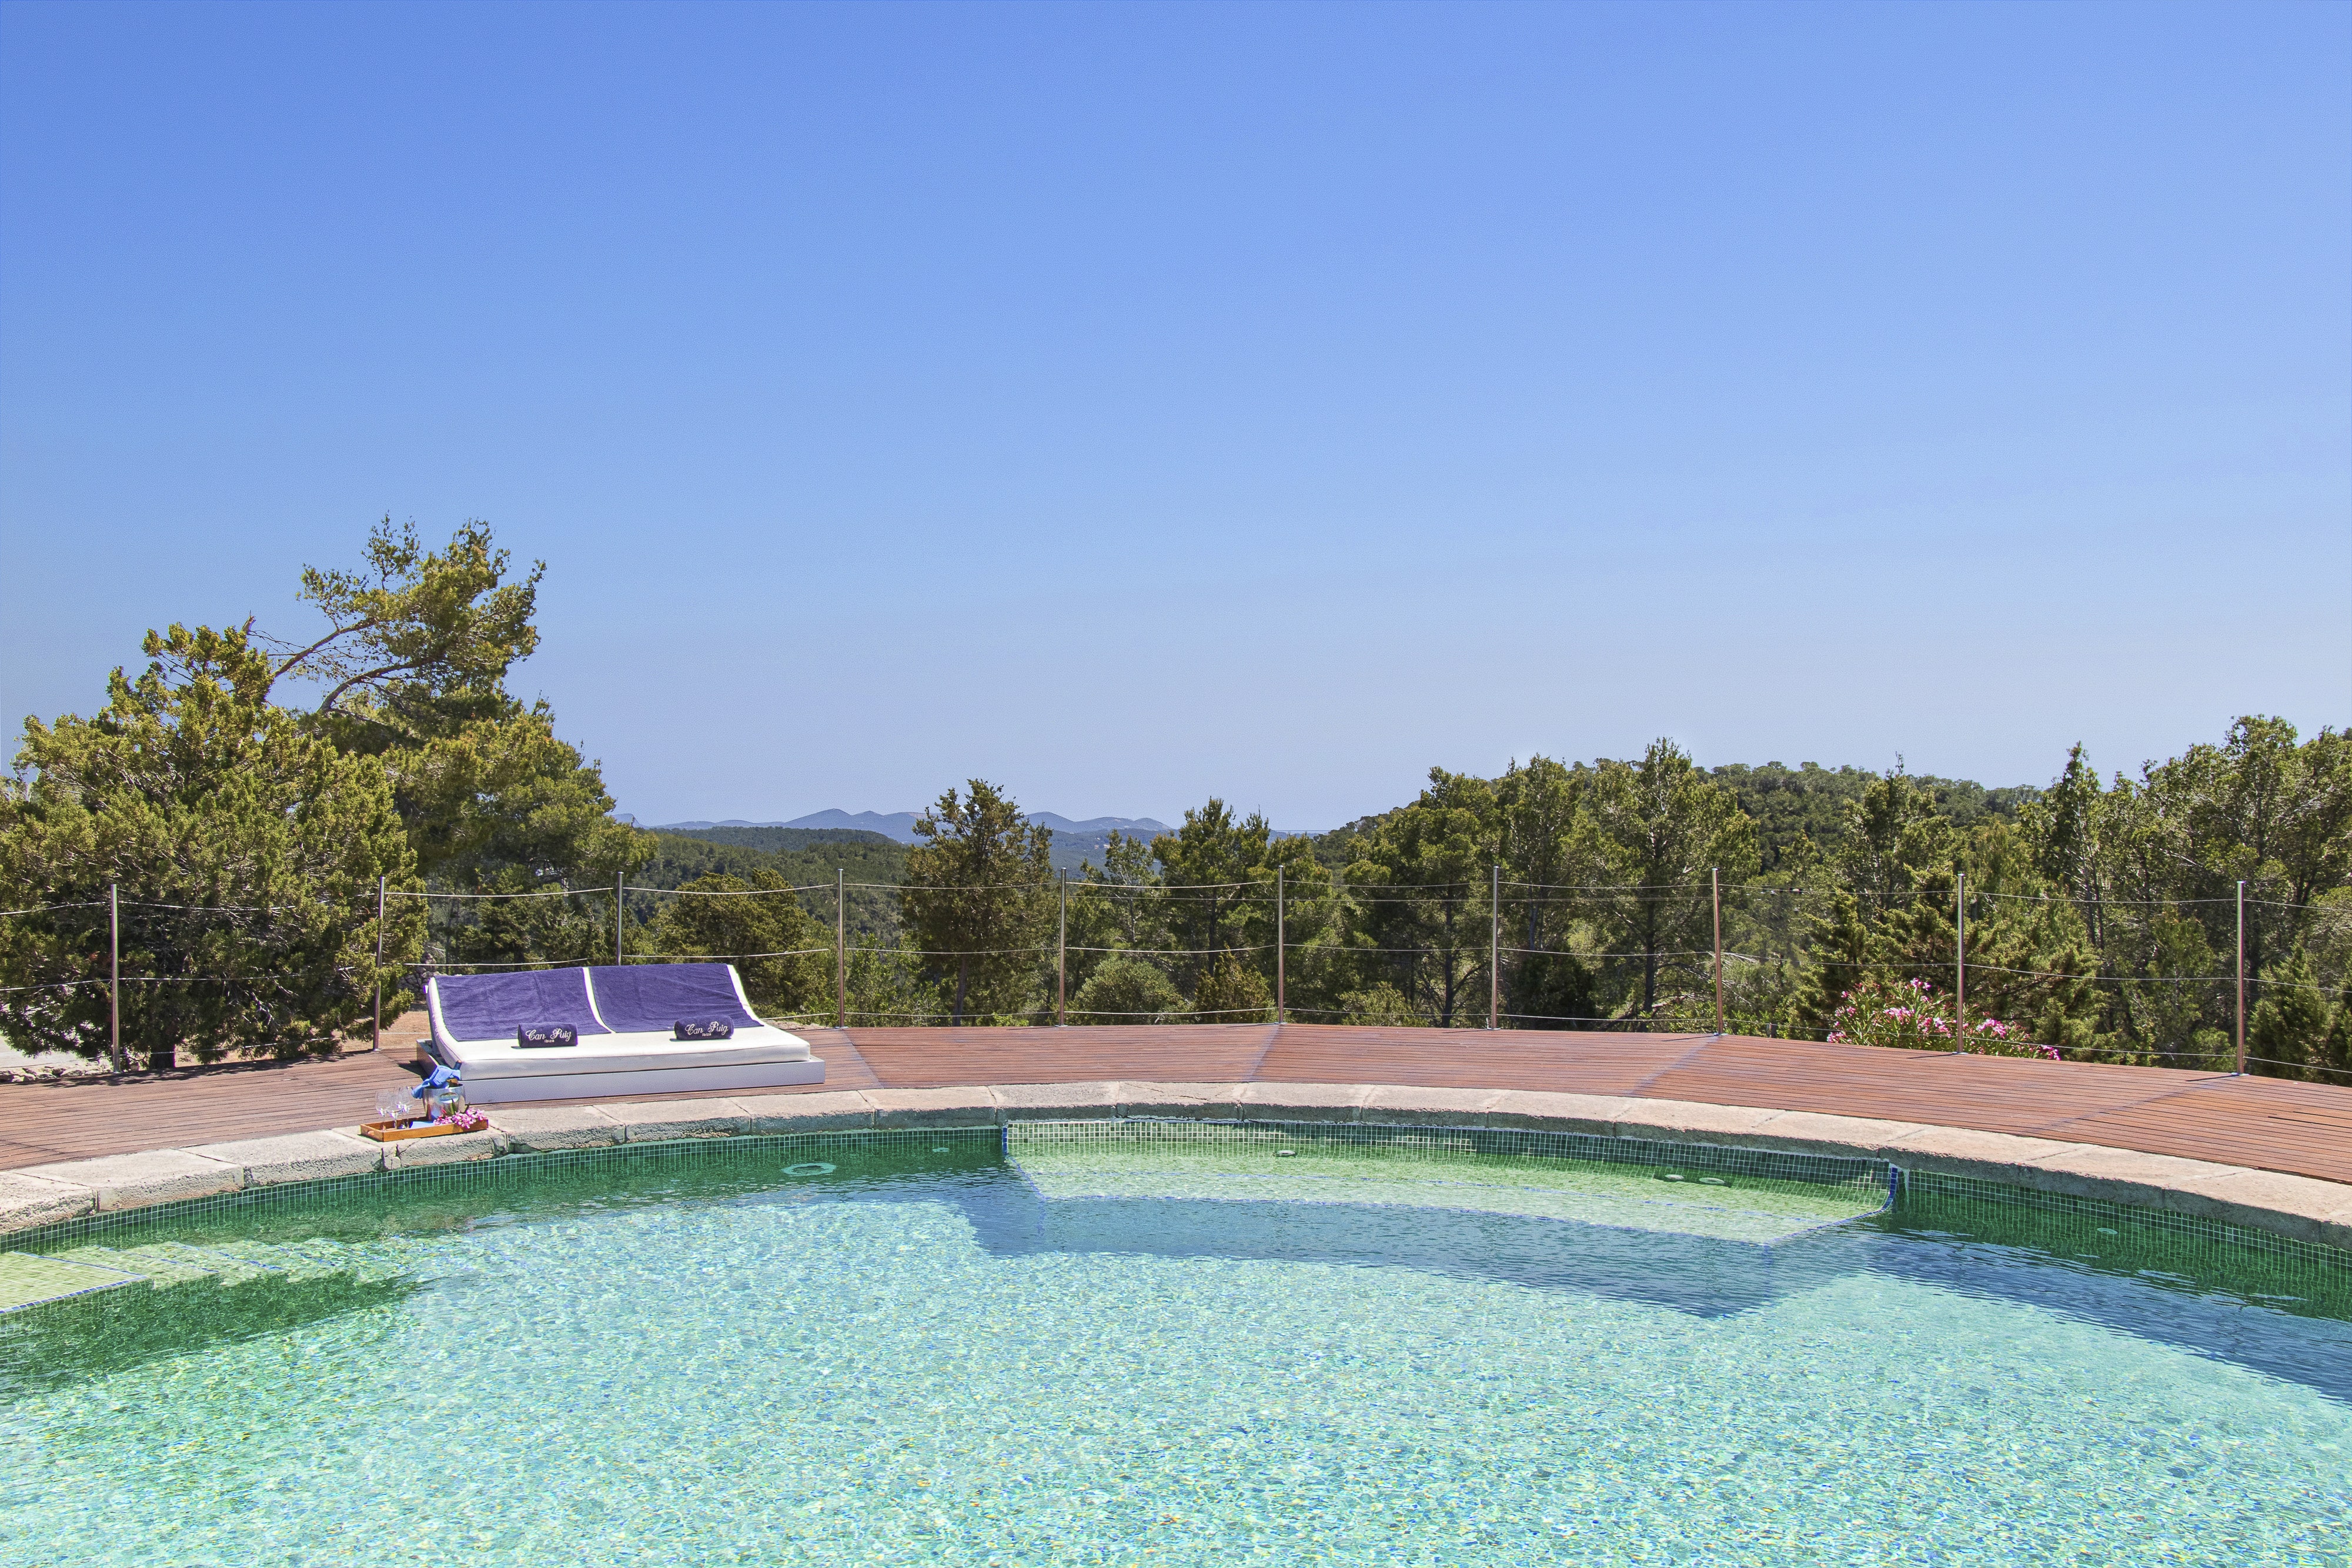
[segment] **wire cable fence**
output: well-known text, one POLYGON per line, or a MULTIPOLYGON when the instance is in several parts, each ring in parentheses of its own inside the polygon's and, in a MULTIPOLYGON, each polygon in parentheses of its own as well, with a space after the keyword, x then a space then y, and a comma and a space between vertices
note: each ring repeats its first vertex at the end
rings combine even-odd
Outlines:
MULTIPOLYGON (((2264 1068, 2352 1082, 2352 1067, 2315 1042, 2297 1059, 2249 1038, 2249 1017, 2263 997, 2308 997, 2305 1017, 2329 1017, 2337 1042, 2352 1025, 2345 962, 2352 957, 2352 901, 2275 898, 2252 879, 2222 897, 2078 898, 1947 885, 1860 887, 1841 883, 1547 882, 1505 878, 1496 866, 1485 878, 1353 883, 1330 873, 1191 883, 1088 878, 940 885, 847 881, 733 888, 656 887, 628 882, 500 890, 375 887, 367 899, 206 903, 173 896, 83 898, 1 911, 2 931, 38 925, 59 941, 46 976, 10 941, 0 1015, 102 987, 109 998, 110 1048, 120 1068, 122 996, 142 988, 234 988, 258 997, 275 986, 327 983, 370 1000, 379 1040, 386 988, 418 995, 433 975, 557 968, 600 963, 725 962, 759 967, 774 1015, 813 1024, 1347 1022, 1422 1027, 1752 1035, 1767 1039, 1869 1041, 1867 1032, 1798 1014, 1771 990, 1797 976, 1850 1000, 1872 976, 1911 986, 1948 1014, 1921 1014, 1927 1034, 1971 1044, 1990 1022, 2017 1051, 2116 1059, 2115 1046, 2035 1041, 2032 1019, 1999 1020, 1994 1009, 2041 991, 2095 989, 2126 1028, 2171 1029, 2178 1039, 2125 1058, 2234 1072, 2264 1068), (272 920, 341 925, 350 939, 331 961, 296 975, 214 963, 124 965, 123 957, 168 950, 142 928, 154 919, 248 930, 272 920), (785 945, 647 942, 673 926, 630 916, 633 904, 755 910, 782 900, 821 908, 831 893, 834 931, 785 945), (490 931, 465 911, 552 905, 586 906, 557 947, 495 948, 532 936, 490 931), (2326 976, 2258 964, 2286 938, 2335 944, 2326 976), (1155 970, 1167 984, 1143 998, 1094 982, 1113 964, 1155 970), (2136 973, 2107 961, 2161 926, 2174 945, 2136 973), (2022 947, 2018 934, 2037 919, 2075 922, 2067 942, 2022 947), (850 933, 853 894, 893 908, 897 921, 850 933), (1838 947, 1840 918, 1862 934, 1902 940, 1863 956, 1838 947), (423 940, 411 922, 388 953, 386 928, 401 907, 425 912, 423 940), (983 925, 919 916, 963 902, 983 925), (586 937, 595 907, 609 910, 609 946, 586 937)), ((234 956, 234 941, 203 950, 234 956)))

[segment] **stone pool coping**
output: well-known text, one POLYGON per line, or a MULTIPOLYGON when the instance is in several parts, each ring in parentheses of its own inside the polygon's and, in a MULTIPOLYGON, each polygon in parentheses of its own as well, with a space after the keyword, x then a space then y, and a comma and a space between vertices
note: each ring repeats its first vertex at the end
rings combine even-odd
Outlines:
POLYGON ((90 1215, 297 1182, 497 1158, 501 1155, 686 1139, 866 1129, 984 1127, 1017 1121, 1171 1117, 1535 1130, 1886 1160, 1909 1171, 1980 1178, 2013 1186, 2209 1218, 2352 1251, 2352 1185, 2118 1148, 1930 1124, 1692 1102, 1539 1092, 1279 1082, 1209 1083, 1106 1081, 1087 1082, 739 1095, 641 1103, 484 1107, 491 1125, 483 1132, 379 1145, 348 1127, 0 1170, 0 1249, 9 1233, 90 1215))

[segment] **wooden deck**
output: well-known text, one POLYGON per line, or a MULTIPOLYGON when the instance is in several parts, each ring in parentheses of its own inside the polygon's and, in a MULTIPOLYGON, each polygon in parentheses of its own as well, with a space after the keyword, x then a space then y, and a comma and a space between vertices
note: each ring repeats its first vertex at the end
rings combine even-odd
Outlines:
MULTIPOLYGON (((1347 1082, 1549 1091, 1703 1102, 1925 1123, 2097 1145, 2267 1169, 2352 1184, 2352 1088, 2167 1070, 1937 1054, 1733 1036, 1454 1030, 1293 1025, 1039 1028, 800 1030, 827 1065, 827 1083, 798 1092, 1097 1081, 1347 1082)), ((188 1071, 143 1078, 0 1086, 0 1168, 356 1124, 372 1115, 379 1089, 413 1082, 409 1063, 423 1019, 412 1014, 377 1052, 314 1062, 188 1071)))

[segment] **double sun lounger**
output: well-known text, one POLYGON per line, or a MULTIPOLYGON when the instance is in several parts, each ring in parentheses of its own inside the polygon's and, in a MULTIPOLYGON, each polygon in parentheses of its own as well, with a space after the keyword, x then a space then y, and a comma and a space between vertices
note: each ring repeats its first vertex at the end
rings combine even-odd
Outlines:
POLYGON ((721 963, 600 967, 489 975, 434 977, 425 986, 431 1031, 424 1049, 435 1061, 460 1071, 467 1100, 479 1103, 686 1091, 727 1091, 824 1082, 824 1068, 798 1037, 766 1024, 752 1012, 733 966, 721 963), (522 1045, 523 1034, 558 1036, 568 1027, 577 1042, 555 1046, 522 1045), (714 1022, 732 1026, 730 1038, 677 1039, 714 1022))

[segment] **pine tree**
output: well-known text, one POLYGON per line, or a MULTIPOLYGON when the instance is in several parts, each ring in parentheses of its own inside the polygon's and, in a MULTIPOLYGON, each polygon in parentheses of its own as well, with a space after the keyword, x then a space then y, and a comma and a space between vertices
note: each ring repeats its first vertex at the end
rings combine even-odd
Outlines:
POLYGON ((1706 988, 1705 968, 1695 956, 1710 947, 1708 885, 1711 870, 1734 884, 1754 873, 1758 860, 1754 827, 1730 789, 1710 780, 1674 742, 1660 738, 1638 762, 1602 761, 1585 797, 1589 834, 1605 881, 1622 888, 1603 900, 1603 926, 1612 947, 1634 953, 1636 996, 1627 1010, 1645 1017, 1656 1011, 1662 990, 1675 985, 1692 990, 1706 988))
POLYGON ((913 826, 921 841, 910 850, 900 895, 902 917, 929 960, 952 977, 951 1019, 960 1025, 970 1012, 1010 1012, 1021 1009, 1033 985, 1055 911, 1049 829, 1026 824, 1015 801, 985 780, 971 779, 967 797, 950 788, 913 826))
POLYGON ((2329 1065, 2332 1016, 2327 998, 2319 988, 2305 949, 2299 946, 2281 963, 2266 968, 2262 977, 2263 994, 2248 1020, 2248 1067, 2258 1075, 2284 1077, 2327 1076, 2309 1070, 2329 1065))
POLYGON ((1826 908, 1811 921, 1806 965, 1788 1019, 1792 1034, 1819 1039, 1831 1029, 1832 1018, 1846 995, 1878 969, 1872 935, 1864 923, 1858 899, 1843 887, 1831 889, 1826 908))
POLYGON ((115 670, 106 707, 93 719, 28 720, 16 779, 0 785, 0 894, 8 905, 80 905, 0 923, 5 984, 41 988, 0 998, 0 1028, 23 1049, 103 1055, 109 1039, 106 901, 110 883, 121 889, 122 1037, 127 1053, 168 1067, 182 1044, 207 1061, 232 1049, 266 1049, 285 1056, 332 1049, 338 1033, 367 1018, 379 977, 393 1011, 404 1001, 396 984, 419 950, 425 920, 420 901, 394 900, 384 932, 385 970, 375 969, 377 876, 398 891, 415 888, 415 862, 381 762, 342 753, 268 702, 269 664, 241 632, 176 626, 145 640, 150 666, 136 681, 115 670))
POLYGON ((1101 963, 1070 999, 1070 1015, 1076 1023, 1129 1025, 1160 1023, 1184 1012, 1184 998, 1165 974, 1156 967, 1140 959, 1112 957, 1101 963))
POLYGON ((2342 1085, 2352 1082, 2352 1001, 2340 999, 2331 1011, 2327 1029, 2314 1063, 2315 1070, 2313 1076, 2323 1082, 2342 1085))
MULTIPOLYGON (((412 527, 394 527, 388 517, 371 532, 359 570, 304 569, 299 596, 326 620, 325 633, 307 641, 256 635, 275 651, 266 679, 273 700, 288 704, 308 687, 316 693, 299 723, 345 753, 381 758, 424 876, 434 888, 516 894, 566 886, 608 889, 614 873, 636 870, 652 856, 651 838, 615 820, 600 768, 558 736, 546 703, 524 704, 507 691, 506 676, 540 642, 533 618, 543 562, 518 577, 484 522, 467 522, 441 550, 426 551, 412 527)), ((464 962, 580 961, 611 950, 611 904, 551 898, 437 906, 434 928, 447 956, 464 962)))
POLYGON ((1272 996, 1263 977, 1235 952, 1221 953, 1203 971, 1193 996, 1192 1011, 1205 1022, 1244 1022, 1272 1021, 1272 996))

